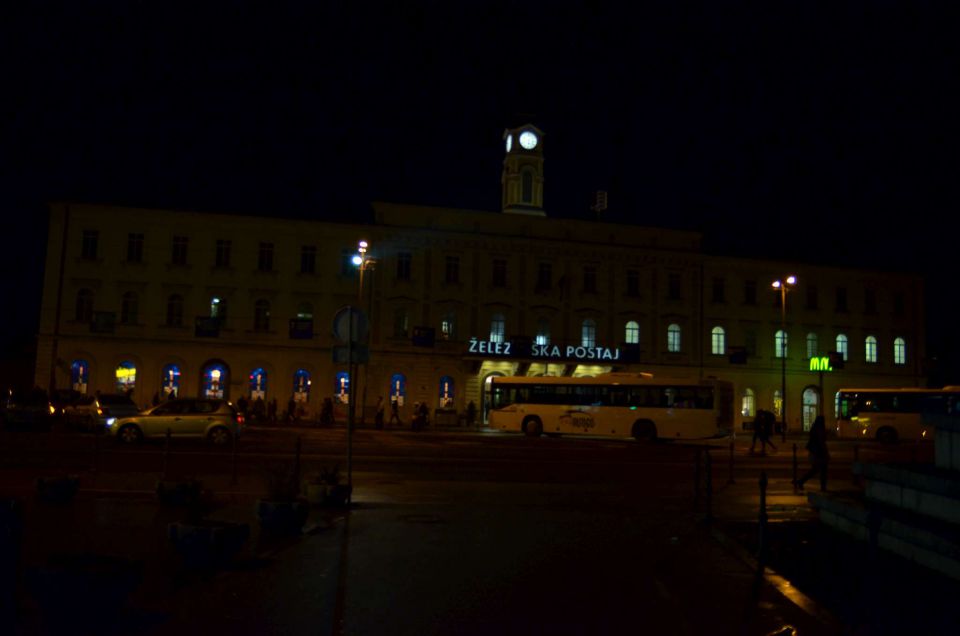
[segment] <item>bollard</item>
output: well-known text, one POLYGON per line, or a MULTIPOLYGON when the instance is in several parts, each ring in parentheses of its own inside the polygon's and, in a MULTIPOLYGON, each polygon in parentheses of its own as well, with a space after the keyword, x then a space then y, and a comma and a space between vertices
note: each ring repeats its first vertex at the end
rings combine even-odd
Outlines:
POLYGON ((170 448, 170 443, 172 431, 169 427, 166 431, 163 455, 162 475, 161 479, 165 481, 168 475, 168 471, 170 448))
POLYGON ((695 513, 699 511, 700 490, 701 456, 702 450, 698 448, 696 452, 695 465, 694 492, 694 511, 695 513))
POLYGON ((727 485, 735 484, 734 475, 734 458, 735 450, 734 439, 732 435, 731 435, 729 447, 729 473, 728 478, 727 485))
POLYGON ((758 561, 758 575, 762 575, 765 568, 768 536, 767 535, 767 526, 766 493, 768 482, 766 472, 762 471, 759 479, 760 495, 759 522, 758 553, 757 557, 758 561))
POLYGON ((792 447, 792 482, 795 495, 798 491, 798 467, 797 448, 797 444, 793 442, 792 447))
POLYGON ((706 512, 705 521, 709 523, 713 520, 712 509, 712 458, 709 449, 705 449, 705 469, 706 491, 706 512))

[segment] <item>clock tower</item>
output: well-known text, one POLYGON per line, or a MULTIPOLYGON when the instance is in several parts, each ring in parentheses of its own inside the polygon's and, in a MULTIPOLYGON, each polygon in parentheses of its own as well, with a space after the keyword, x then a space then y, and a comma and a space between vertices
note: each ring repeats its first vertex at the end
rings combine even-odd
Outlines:
POLYGON ((502 209, 503 213, 546 216, 543 206, 543 133, 530 123, 519 127, 505 130, 503 136, 506 153, 501 180, 502 186, 502 209))

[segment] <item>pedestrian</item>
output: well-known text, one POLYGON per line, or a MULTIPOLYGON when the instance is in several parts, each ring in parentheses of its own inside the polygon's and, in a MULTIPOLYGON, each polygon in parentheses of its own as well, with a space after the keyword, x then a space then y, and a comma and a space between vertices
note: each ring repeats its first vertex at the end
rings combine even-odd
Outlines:
POLYGON ((470 400, 467 406, 467 413, 466 411, 468 425, 475 425, 476 413, 476 406, 472 399, 470 400))
POLYGON ((825 421, 823 416, 817 416, 811 428, 806 448, 808 452, 811 468, 795 483, 798 489, 803 490, 804 483, 815 475, 819 475, 821 491, 826 491, 827 471, 829 460, 829 452, 827 446, 825 421))
POLYGON ((320 420, 320 425, 328 425, 332 426, 334 424, 333 403, 331 398, 327 397, 324 399, 321 407, 320 420))
MULTIPOLYGON (((278 403, 275 397, 273 397, 267 406, 266 418, 271 424, 275 424, 277 420, 278 403)), ((262 406, 262 399, 258 398, 260 401, 262 406)), ((263 415, 261 409, 261 418, 263 415)))
POLYGON ((291 396, 288 401, 287 407, 286 418, 289 422, 294 422, 296 419, 296 403, 293 396, 291 396))
POLYGON ((241 394, 237 401, 237 407, 240 412, 246 420, 247 415, 248 403, 245 397, 241 394))
POLYGON ((395 420, 397 424, 401 426, 403 425, 399 415, 399 402, 395 396, 391 398, 391 416, 389 422, 391 424, 393 424, 395 420))
POLYGON ((769 445, 775 453, 778 450, 771 440, 771 437, 773 432, 775 417, 773 413, 769 411, 763 411, 764 415, 762 422, 761 433, 760 439, 762 444, 761 449, 761 455, 766 455, 766 446, 769 445))
POLYGON ((259 422, 263 422, 266 418, 266 408, 262 396, 258 396, 254 402, 252 410, 253 418, 259 422))
POLYGON ((379 429, 383 429, 384 425, 384 401, 382 396, 379 396, 376 406, 375 419, 375 428, 379 429))

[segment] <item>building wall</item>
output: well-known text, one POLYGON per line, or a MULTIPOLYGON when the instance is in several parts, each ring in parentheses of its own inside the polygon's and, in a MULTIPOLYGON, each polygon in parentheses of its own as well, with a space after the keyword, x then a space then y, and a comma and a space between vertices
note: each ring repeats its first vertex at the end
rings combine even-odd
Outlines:
POLYGON ((611 368, 693 378, 715 376, 733 380, 739 393, 752 388, 759 408, 771 408, 782 375, 773 340, 783 317, 770 281, 789 273, 799 276, 799 285, 788 293, 785 321, 788 334, 787 407, 791 427, 800 423, 800 396, 807 386, 819 387, 819 374, 809 371, 805 334, 817 333, 821 354, 833 349, 838 332, 848 336, 850 357, 844 371, 824 375, 824 395, 831 396, 841 385, 922 386, 923 326, 921 281, 913 276, 803 264, 716 257, 701 253, 698 233, 529 216, 376 203, 369 222, 342 223, 71 204, 52 205, 36 372, 38 385, 68 387, 70 361, 81 358, 90 362, 89 390, 114 391, 114 369, 124 360, 137 366, 136 400, 145 404, 160 387, 161 368, 170 363, 181 365, 181 395, 200 392, 200 371, 207 362, 218 359, 230 368, 229 397, 245 394, 248 372, 261 366, 268 373, 268 394, 283 405, 293 392, 293 373, 305 368, 313 379, 308 409, 315 414, 323 397, 333 395, 335 374, 347 368, 334 360, 333 316, 348 303, 358 305, 370 315, 370 363, 361 368, 357 386, 369 409, 387 391, 393 373, 407 376, 407 405, 423 400, 438 405, 440 376, 454 378, 457 410, 464 411, 468 402, 482 403, 482 381, 489 372, 593 374, 611 368), (627 320, 640 323, 639 357, 633 362, 588 367, 520 359, 499 359, 469 353, 469 339, 489 340, 492 315, 504 314, 506 339, 534 338, 540 318, 550 320, 552 343, 579 344, 584 319, 595 320, 597 346, 623 348, 627 320), (88 322, 75 320, 76 296, 83 289, 94 292, 94 310, 120 313, 124 293, 136 293, 140 310, 134 324, 117 324, 111 333, 93 333, 88 322), (227 318, 217 338, 197 337, 193 319, 208 315, 213 295, 227 300, 227 318), (361 239, 369 240, 373 265, 364 273, 362 298, 357 270, 341 264, 361 239), (287 325, 303 302, 313 306, 313 338, 291 339, 287 325), (167 300, 173 293, 183 297, 184 325, 166 325, 167 300), (254 330, 254 309, 258 299, 270 302, 270 329, 254 330), (129 233, 144 234, 143 262, 126 260, 129 233), (188 236, 187 265, 171 264, 173 236, 188 236), (259 243, 274 243, 274 267, 268 272, 258 271, 259 243), (301 246, 316 245, 316 273, 300 273, 301 246), (97 258, 81 258, 84 229, 98 231, 97 258), (414 346, 412 329, 423 326, 436 330, 433 347, 414 346), (216 242, 231 240, 231 266, 215 267, 216 242), (447 312, 456 313, 456 336, 444 342, 439 323, 447 312), (722 355, 711 352, 711 331, 715 325, 725 329, 726 347, 722 355), (878 362, 864 363, 864 339, 871 334, 878 339, 878 362), (756 343, 746 364, 730 364, 728 351, 756 343), (667 326, 681 326, 681 351, 667 351, 667 326), (906 340, 906 365, 893 364, 894 337, 906 340), (540 263, 550 264, 552 284, 544 289, 537 286, 540 263), (493 259, 506 261, 505 285, 494 284, 493 259), (459 280, 446 281, 447 258, 459 259, 459 280), (398 278, 400 254, 409 254, 410 277, 398 278), (836 309, 836 288, 846 289, 847 309, 836 309), (595 290, 585 289, 585 269, 595 271, 595 290), (627 293, 631 272, 639 282, 636 296, 627 293), (755 302, 744 300, 748 281, 755 287, 755 302), (808 303, 808 290, 817 287, 817 305, 808 303), (406 334, 398 330, 398 316, 406 314, 406 334), (867 290, 872 290, 875 307, 866 306, 867 290))

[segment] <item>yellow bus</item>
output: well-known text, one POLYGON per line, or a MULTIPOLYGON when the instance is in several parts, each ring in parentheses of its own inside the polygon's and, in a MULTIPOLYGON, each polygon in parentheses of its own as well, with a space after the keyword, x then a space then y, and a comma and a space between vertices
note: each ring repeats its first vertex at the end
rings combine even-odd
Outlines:
POLYGON ((836 395, 836 434, 839 439, 873 439, 886 443, 893 443, 899 440, 933 440, 933 426, 924 422, 922 414, 960 414, 960 386, 947 386, 941 389, 901 388, 841 388, 836 395))
POLYGON ((714 379, 698 380, 658 379, 647 373, 608 373, 592 377, 495 377, 490 380, 491 403, 489 426, 498 430, 522 432, 530 436, 566 434, 583 434, 633 438, 640 440, 703 439, 730 435, 734 419, 733 383, 714 379))

